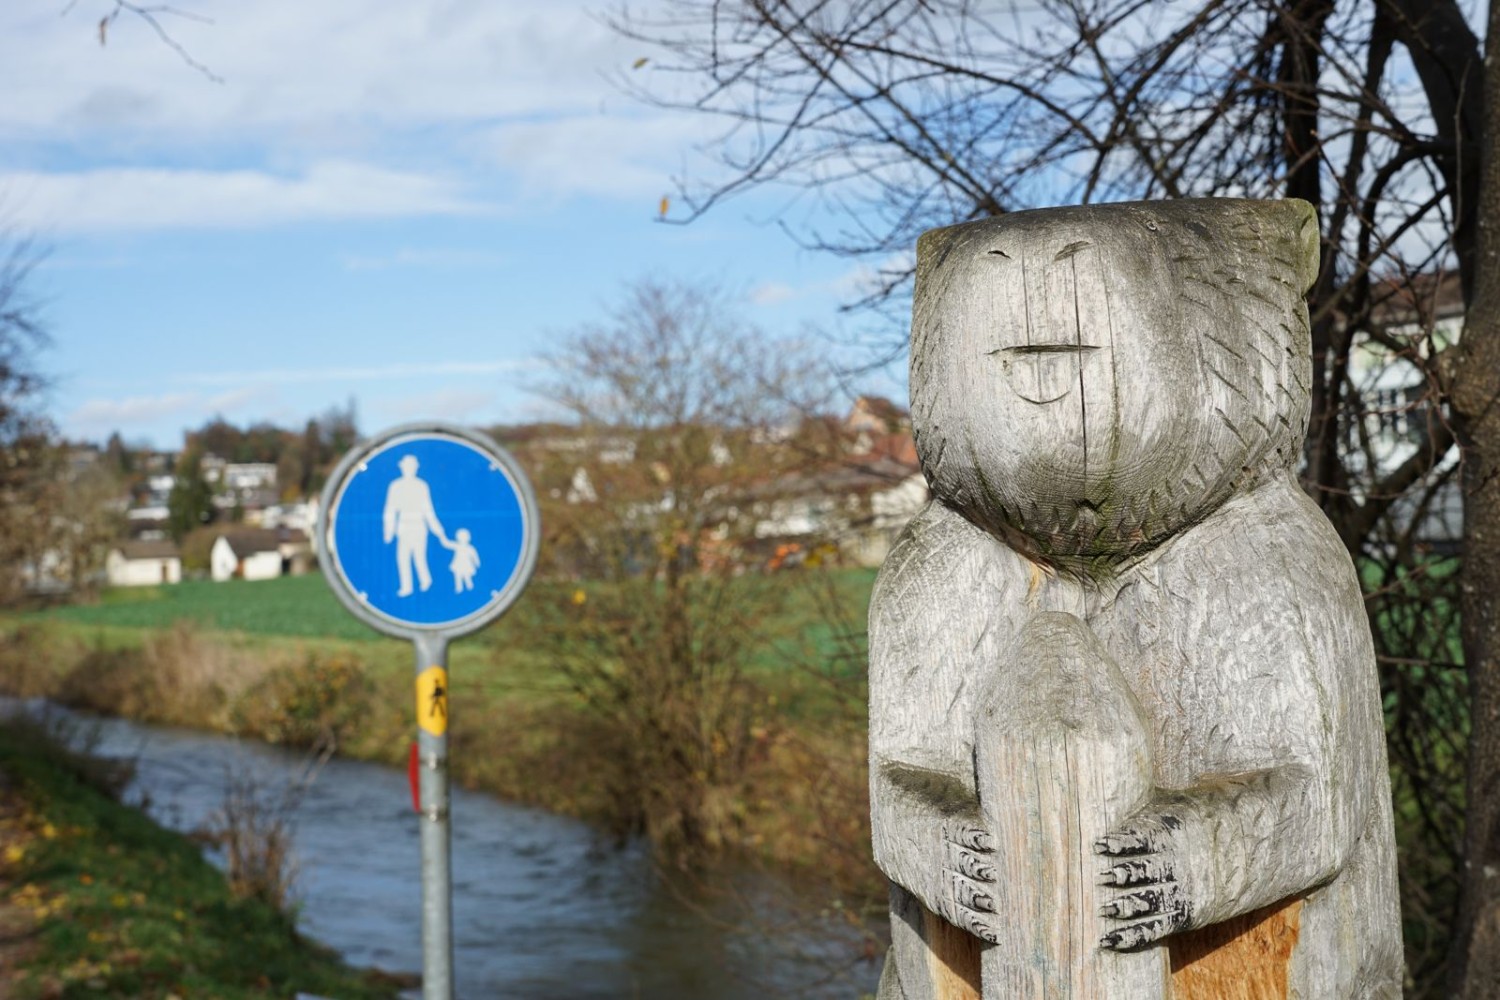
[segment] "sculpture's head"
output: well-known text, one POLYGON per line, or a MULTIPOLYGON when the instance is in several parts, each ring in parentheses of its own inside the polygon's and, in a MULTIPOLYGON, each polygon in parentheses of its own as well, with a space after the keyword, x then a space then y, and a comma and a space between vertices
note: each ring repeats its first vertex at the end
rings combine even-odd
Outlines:
POLYGON ((934 493, 989 530, 1023 539, 1047 556, 1110 561, 1144 550, 1210 512, 1237 488, 1296 461, 1308 422, 1310 373, 1308 320, 1304 297, 1318 270, 1318 226, 1307 202, 1200 199, 1030 211, 928 232, 919 239, 911 350, 911 397, 919 454, 934 493))

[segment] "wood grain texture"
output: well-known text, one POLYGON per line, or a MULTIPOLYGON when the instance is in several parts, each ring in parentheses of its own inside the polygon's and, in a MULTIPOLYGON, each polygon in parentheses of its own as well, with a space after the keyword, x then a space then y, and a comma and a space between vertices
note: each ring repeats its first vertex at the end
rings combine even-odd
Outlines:
POLYGON ((933 996, 938 1000, 981 1000, 981 943, 979 939, 958 928, 929 911, 923 911, 924 937, 929 947, 927 969, 933 996))
POLYGON ((870 611, 871 808, 875 859, 891 881, 893 944, 880 1000, 936 1000, 952 981, 932 972, 965 968, 943 925, 980 941, 983 998, 1233 996, 1228 987, 1313 1000, 1399 998, 1402 969, 1390 797, 1372 644, 1354 568, 1334 532, 1292 477, 1307 422, 1309 347, 1303 292, 1316 270, 1317 227, 1306 204, 1203 200, 1033 211, 931 232, 919 242, 911 364, 913 426, 934 499, 903 532, 878 576, 870 611))
POLYGON ((1084 622, 1071 614, 1037 613, 1025 624, 979 701, 975 760, 983 823, 995 836, 994 919, 998 940, 984 951, 982 962, 987 995, 1042 1000, 1082 999, 1158 1000, 1166 995, 1167 957, 1161 948, 1122 953, 1099 948, 1098 886, 1100 863, 1093 845, 1148 802, 1153 790, 1150 739, 1145 717, 1111 656, 1084 622))
POLYGON ((1301 899, 1272 905, 1253 912, 1174 937, 1169 944, 1172 982, 1171 1000, 1285 1000, 1289 995, 1289 964, 1300 933, 1301 899))

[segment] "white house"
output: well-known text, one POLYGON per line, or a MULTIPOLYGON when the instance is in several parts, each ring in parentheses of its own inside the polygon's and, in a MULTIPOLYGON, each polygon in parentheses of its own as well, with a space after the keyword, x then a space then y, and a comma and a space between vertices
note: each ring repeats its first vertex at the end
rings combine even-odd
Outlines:
POLYGON ((277 484, 277 471, 274 463, 229 463, 224 466, 221 473, 221 487, 239 493, 262 490, 274 490, 277 484))
POLYGON ((283 559, 280 542, 275 531, 254 529, 225 532, 215 540, 210 553, 210 572, 213 580, 220 581, 231 579, 262 580, 278 577, 283 573, 283 559))
POLYGON ((268 529, 292 529, 311 535, 316 523, 318 502, 317 497, 306 501, 276 504, 268 506, 260 512, 260 527, 268 529))
MULTIPOLYGON (((1346 428, 1350 467, 1359 474, 1371 468, 1379 475, 1393 470, 1428 446, 1429 425, 1446 419, 1446 415, 1433 409, 1421 369, 1411 357, 1399 356, 1375 340, 1361 340, 1349 353, 1349 378, 1361 396, 1365 411, 1361 424, 1346 428)), ((1381 289, 1388 297, 1378 305, 1373 318, 1390 338, 1408 341, 1424 365, 1434 354, 1456 343, 1463 333, 1464 303, 1457 273, 1415 275, 1410 286, 1394 285, 1381 289)), ((1396 501, 1392 511, 1398 524, 1415 523, 1415 540, 1450 552, 1458 546, 1462 531, 1462 499, 1456 475, 1437 487, 1433 495, 1419 507, 1420 489, 1410 491, 1396 501)), ((1459 459, 1455 448, 1436 466, 1435 473, 1449 472, 1459 459)), ((1357 483, 1353 489, 1356 500, 1364 501, 1357 483)))
POLYGON ((898 534, 931 496, 926 482, 915 462, 914 447, 910 456, 862 456, 816 470, 782 477, 764 486, 752 504, 755 538, 770 542, 806 544, 821 541, 836 544, 843 558, 858 565, 879 566, 898 534))
POLYGON ((106 556, 106 579, 110 586, 146 586, 178 583, 181 579, 181 558, 176 545, 167 540, 124 542, 111 549, 106 556))

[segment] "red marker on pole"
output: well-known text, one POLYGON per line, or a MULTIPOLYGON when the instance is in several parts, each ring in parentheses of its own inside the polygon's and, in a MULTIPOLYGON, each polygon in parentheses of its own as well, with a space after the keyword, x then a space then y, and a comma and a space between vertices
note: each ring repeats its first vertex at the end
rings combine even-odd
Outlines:
POLYGON ((412 799, 413 812, 421 812, 419 784, 419 752, 418 745, 415 741, 410 744, 408 764, 408 776, 412 799))

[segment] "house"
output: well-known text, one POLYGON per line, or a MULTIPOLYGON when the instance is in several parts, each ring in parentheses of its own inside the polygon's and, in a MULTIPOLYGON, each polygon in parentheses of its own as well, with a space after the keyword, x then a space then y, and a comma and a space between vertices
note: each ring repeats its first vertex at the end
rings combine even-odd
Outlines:
POLYGON ((914 459, 905 462, 886 453, 849 459, 811 471, 783 476, 761 488, 751 506, 755 537, 764 545, 774 545, 773 567, 784 559, 784 553, 826 543, 836 546, 841 558, 859 566, 877 566, 883 561, 897 535, 930 498, 928 485, 914 459))
POLYGON ((267 490, 274 492, 277 485, 277 470, 274 463, 227 463, 222 467, 219 484, 223 489, 238 494, 267 490))
POLYGON ((210 569, 213 580, 241 579, 258 580, 287 575, 303 575, 313 567, 315 560, 310 536, 302 530, 283 527, 278 529, 242 528, 225 531, 216 539, 210 552, 210 569))
POLYGON ((910 431, 910 414, 888 398, 877 396, 860 396, 855 401, 844 423, 846 430, 852 433, 866 432, 884 434, 910 431))
MULTIPOLYGON (((1360 339, 1349 356, 1349 378, 1359 392, 1364 418, 1345 427, 1345 446, 1353 472, 1380 475, 1390 472, 1427 447, 1432 426, 1447 417, 1432 405, 1422 368, 1434 354, 1456 343, 1462 335, 1465 312, 1459 276, 1455 273, 1425 273, 1377 284, 1370 323, 1390 340, 1411 343, 1411 355, 1398 354, 1376 339, 1360 339)), ((1414 540, 1437 551, 1453 552, 1461 545, 1463 504, 1457 476, 1449 475, 1458 461, 1457 450, 1453 450, 1435 467, 1430 498, 1422 487, 1406 491, 1392 507, 1393 522, 1403 530, 1411 527, 1414 540)), ((1362 501, 1362 483, 1353 485, 1355 498, 1362 501)))
POLYGON ((263 529, 243 529, 224 532, 215 541, 210 552, 210 575, 215 582, 231 579, 262 580, 281 576, 283 569, 281 542, 276 531, 263 529))
POLYGON ((279 529, 283 528, 299 530, 310 535, 315 528, 319 501, 316 497, 305 501, 270 504, 260 512, 260 527, 268 529, 279 529))
POLYGON ((146 586, 178 583, 181 579, 181 557, 176 545, 168 540, 125 541, 111 548, 106 557, 106 580, 111 587, 146 586))
POLYGON ((275 530, 278 542, 278 552, 281 558, 283 575, 302 575, 310 571, 315 565, 315 558, 310 534, 302 530, 288 527, 283 527, 275 530))

